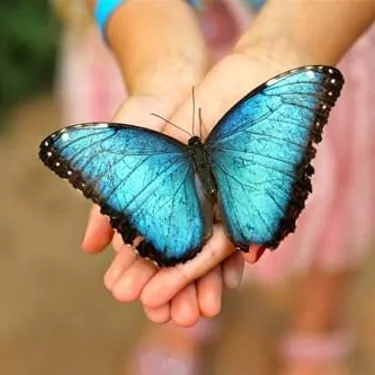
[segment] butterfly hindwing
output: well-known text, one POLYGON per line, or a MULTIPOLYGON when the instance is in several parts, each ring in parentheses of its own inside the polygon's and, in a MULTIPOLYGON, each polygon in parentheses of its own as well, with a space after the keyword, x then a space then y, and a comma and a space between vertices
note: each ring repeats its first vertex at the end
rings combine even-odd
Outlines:
POLYGON ((194 171, 186 146, 176 140, 156 132, 133 126, 118 124, 85 124, 62 129, 45 139, 40 146, 40 157, 44 163, 61 177, 68 179, 73 186, 81 190, 84 195, 100 205, 104 214, 110 216, 112 226, 120 232, 126 242, 131 243, 137 235, 144 236, 144 241, 137 247, 142 256, 150 258, 160 264, 166 266, 185 261, 193 257, 202 246, 210 228, 205 221, 202 205, 196 189, 194 171))
POLYGON ((330 110, 338 97, 343 84, 343 77, 337 69, 324 66, 311 66, 301 68, 279 75, 254 90, 228 111, 214 128, 206 142, 212 168, 218 187, 218 199, 227 231, 233 242, 243 250, 247 250, 249 243, 262 244, 274 249, 286 235, 294 230, 296 220, 303 208, 311 188, 310 177, 314 171, 310 163, 315 154, 314 143, 320 142, 323 126, 327 121, 330 110))

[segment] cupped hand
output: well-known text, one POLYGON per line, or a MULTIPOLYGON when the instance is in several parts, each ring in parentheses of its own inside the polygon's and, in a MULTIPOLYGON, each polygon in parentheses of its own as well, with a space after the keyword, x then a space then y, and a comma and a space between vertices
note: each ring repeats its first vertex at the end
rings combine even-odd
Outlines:
MULTIPOLYGON (((167 270, 175 270, 175 275, 166 274, 164 278, 155 285, 166 282, 167 288, 163 287, 154 294, 156 298, 149 305, 144 303, 144 310, 152 321, 162 323, 172 319, 182 326, 193 325, 200 316, 210 317, 217 314, 220 310, 222 288, 224 283, 228 288, 238 286, 242 273, 244 261, 239 253, 228 256, 233 250, 225 235, 221 233, 220 251, 204 250, 205 258, 198 263, 200 270, 193 264, 187 268, 178 266, 167 270), (214 264, 211 270, 206 265, 214 264), (220 264, 221 259, 225 261, 220 264)), ((140 298, 142 291, 150 282, 154 276, 160 276, 164 270, 160 270, 152 263, 136 256, 134 249, 124 244, 119 234, 115 234, 111 228, 107 217, 100 214, 99 206, 93 206, 82 245, 84 250, 91 253, 101 252, 111 241, 116 254, 104 278, 105 285, 111 291, 115 298, 121 301, 132 301, 140 298)), ((174 109, 172 101, 161 100, 151 96, 135 96, 129 98, 119 111, 113 121, 122 123, 139 124, 148 128, 163 131, 165 124, 161 119, 148 115, 152 112, 159 113, 168 118, 174 109)))
MULTIPOLYGON (((106 274, 104 281, 106 286, 119 301, 126 301, 140 300, 149 319, 155 322, 162 323, 172 320, 183 327, 195 324, 200 316, 211 317, 219 313, 221 306, 221 297, 224 286, 231 288, 238 286, 242 276, 245 260, 252 263, 258 259, 262 251, 258 246, 250 246, 249 253, 245 254, 235 251, 221 224, 215 226, 213 235, 194 259, 174 267, 159 269, 152 263, 137 256, 133 248, 123 243, 118 234, 113 235, 107 218, 100 215, 98 207, 93 207, 82 247, 86 252, 99 252, 111 242, 116 252, 115 257, 106 274)), ((279 63, 274 60, 246 53, 235 53, 228 56, 213 67, 195 88, 195 99, 198 107, 202 108, 203 127, 209 132, 227 110, 254 88, 272 76, 293 67, 291 63, 279 63)), ((130 97, 115 117, 115 121, 130 124, 135 124, 162 131, 185 142, 189 136, 172 126, 164 123, 159 118, 148 115, 152 113, 158 113, 184 129, 191 132, 192 104, 191 95, 186 93, 185 98, 180 105, 175 101, 160 100, 153 97, 130 97)))

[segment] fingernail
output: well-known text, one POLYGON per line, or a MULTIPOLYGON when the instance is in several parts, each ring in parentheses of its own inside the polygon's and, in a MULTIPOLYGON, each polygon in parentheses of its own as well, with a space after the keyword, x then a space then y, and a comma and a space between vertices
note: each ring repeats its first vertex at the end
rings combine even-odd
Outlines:
POLYGON ((261 257, 267 248, 268 247, 262 246, 258 249, 257 253, 254 263, 257 263, 258 261, 261 257))
POLYGON ((228 288, 233 289, 237 288, 240 284, 242 279, 242 273, 234 272, 230 272, 228 275, 227 282, 227 284, 226 282, 228 288))

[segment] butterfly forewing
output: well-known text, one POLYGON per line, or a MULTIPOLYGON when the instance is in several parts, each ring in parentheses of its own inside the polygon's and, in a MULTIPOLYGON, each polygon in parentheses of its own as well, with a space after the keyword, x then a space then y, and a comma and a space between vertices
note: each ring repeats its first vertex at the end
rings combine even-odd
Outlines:
POLYGON ((274 249, 286 235, 294 230, 296 220, 303 208, 311 188, 310 176, 314 173, 310 163, 315 154, 314 143, 320 142, 323 126, 327 121, 330 110, 340 93, 343 83, 343 77, 337 69, 324 66, 312 66, 301 68, 279 75, 254 90, 228 111, 211 132, 206 143, 213 171, 218 187, 218 195, 222 213, 228 233, 235 244, 244 250, 252 243, 265 245, 274 249))
POLYGON ((115 124, 84 124, 63 129, 55 133, 42 142, 40 149, 40 157, 44 163, 61 177, 68 179, 75 187, 83 191, 86 196, 102 207, 102 212, 111 217, 112 225, 123 235, 125 242, 131 242, 138 234, 145 238, 139 248, 141 255, 148 257, 162 265, 171 265, 191 259, 201 247, 210 229, 206 225, 202 206, 196 189, 194 171, 190 156, 185 145, 171 138, 156 132, 137 127, 115 124))

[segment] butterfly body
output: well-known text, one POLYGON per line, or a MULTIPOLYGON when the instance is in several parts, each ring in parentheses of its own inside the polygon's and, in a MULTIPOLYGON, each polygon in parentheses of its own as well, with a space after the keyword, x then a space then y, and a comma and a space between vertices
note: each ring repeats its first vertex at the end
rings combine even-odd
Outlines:
POLYGON ((112 227, 122 235, 125 243, 131 243, 138 235, 144 239, 137 247, 139 254, 156 262, 161 266, 171 266, 191 259, 200 251, 213 232, 214 206, 219 208, 221 220, 229 238, 237 248, 247 252, 250 244, 259 244, 274 250, 284 238, 295 229, 296 222, 311 191, 311 176, 314 170, 310 163, 315 155, 315 145, 319 142, 330 111, 339 96, 344 81, 340 72, 335 68, 326 66, 306 66, 278 75, 252 91, 231 108, 213 128, 204 142, 195 135, 185 144, 164 134, 137 126, 112 123, 95 123, 81 124, 62 129, 52 134, 41 143, 39 154, 43 163, 61 177, 67 180, 101 208, 102 213, 109 216, 112 227))
POLYGON ((188 146, 193 160, 194 166, 195 171, 201 183, 203 188, 206 195, 212 199, 214 199, 216 195, 217 189, 215 179, 213 175, 212 170, 210 166, 209 155, 207 151, 205 146, 200 138, 194 135, 188 142, 188 146))

